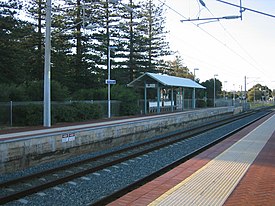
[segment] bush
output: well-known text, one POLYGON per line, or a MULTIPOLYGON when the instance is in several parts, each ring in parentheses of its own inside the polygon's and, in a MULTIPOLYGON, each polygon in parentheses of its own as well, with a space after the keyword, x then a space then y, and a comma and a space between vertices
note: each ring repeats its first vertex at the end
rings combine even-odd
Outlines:
POLYGON ((98 89, 81 89, 75 92, 72 97, 74 101, 75 100, 107 100, 107 88, 102 88, 98 89))
POLYGON ((97 119, 103 116, 100 113, 100 106, 96 104, 84 103, 73 103, 72 106, 76 108, 76 115, 77 121, 80 121, 93 119, 97 119))
POLYGON ((26 113, 26 124, 29 125, 42 125, 43 121, 43 110, 42 105, 29 105, 27 110, 26 113))
POLYGON ((27 105, 22 105, 14 106, 13 111, 13 124, 16 125, 25 126, 29 126, 42 125, 43 115, 43 110, 42 105, 29 104, 27 105))
MULTIPOLYGON (((26 91, 28 98, 28 100, 35 101, 41 101, 43 100, 44 92, 44 84, 42 80, 40 81, 33 81, 26 84, 26 91)), ((69 95, 68 88, 64 86, 63 86, 58 82, 54 80, 52 80, 51 83, 51 100, 54 101, 60 101, 67 100, 69 95)))
MULTIPOLYGON (((78 122, 101 118, 103 116, 100 109, 98 104, 84 103, 74 102, 76 103, 72 103, 66 104, 67 103, 59 104, 52 104, 52 123, 54 124, 64 122, 78 122)), ((43 124, 43 105, 39 104, 24 104, 18 105, 13 107, 13 125, 22 126, 34 126, 43 124)))
POLYGON ((92 89, 81 89, 79 90, 73 94, 73 100, 93 100, 94 98, 94 90, 92 89))
POLYGON ((75 103, 64 105, 66 104, 58 105, 54 105, 52 110, 53 116, 53 121, 54 123, 61 122, 76 122, 85 121, 93 119, 97 119, 103 116, 100 112, 99 105, 95 104, 88 103, 74 102, 75 103))
MULTIPOLYGON (((18 85, 12 84, 0 84, 0 102, 11 101, 43 101, 44 89, 43 81, 33 81, 31 82, 30 82, 18 85)), ((69 93, 67 88, 63 86, 58 82, 53 80, 52 82, 51 80, 51 100, 54 101, 62 101, 68 99, 69 93)))
POLYGON ((200 99, 196 101, 198 109, 199 108, 204 108, 208 105, 205 104, 207 104, 204 100, 200 100, 200 99))
POLYGON ((138 103, 139 97, 139 96, 132 88, 128 88, 124 86, 118 85, 114 85, 111 90, 112 98, 113 99, 121 101, 120 108, 120 114, 121 116, 128 115, 134 115, 138 113, 139 111, 138 103))
POLYGON ((208 99, 207 102, 207 107, 213 107, 214 105, 214 103, 212 99, 208 99))
POLYGON ((76 120, 75 118, 77 110, 73 107, 70 105, 61 104, 59 105, 54 105, 52 108, 52 121, 53 123, 68 122, 75 122, 76 120))
MULTIPOLYGON (((139 96, 132 88, 128 88, 124 86, 120 85, 112 85, 111 88, 111 100, 117 100, 121 102, 119 111, 119 115, 123 116, 128 115, 132 115, 137 114, 139 110, 138 107, 138 102, 139 96)), ((105 88, 95 89, 97 90, 91 89, 82 89, 76 92, 73 96, 74 100, 107 100, 107 87, 103 87, 105 88)))
POLYGON ((14 84, 0 84, 0 100, 1 102, 10 101, 22 101, 26 100, 25 88, 24 85, 18 86, 14 84))

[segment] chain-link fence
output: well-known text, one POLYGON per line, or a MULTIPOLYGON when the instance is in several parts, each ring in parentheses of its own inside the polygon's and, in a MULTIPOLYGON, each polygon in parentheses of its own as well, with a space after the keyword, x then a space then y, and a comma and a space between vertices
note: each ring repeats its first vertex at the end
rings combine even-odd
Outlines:
MULTIPOLYGON (((80 121, 90 120, 89 119, 103 118, 107 117, 108 109, 106 100, 99 101, 89 100, 87 101, 73 101, 51 102, 51 117, 53 123, 80 121)), ((17 102, 11 101, 9 102, 0 102, 0 128, 15 126, 38 125, 42 125, 43 117, 43 101, 17 102)), ((111 103, 111 112, 112 116, 120 116, 120 101, 112 100, 111 103)))

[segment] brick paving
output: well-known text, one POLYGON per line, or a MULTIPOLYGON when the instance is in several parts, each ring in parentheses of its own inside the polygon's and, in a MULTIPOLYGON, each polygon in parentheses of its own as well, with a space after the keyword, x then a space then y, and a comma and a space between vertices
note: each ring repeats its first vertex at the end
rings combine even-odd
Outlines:
POLYGON ((233 192, 226 201, 224 205, 227 206, 245 205, 254 206, 275 206, 275 131, 272 136, 264 147, 251 166, 244 177, 239 183, 233 192))
MULTIPOLYGON (((205 165, 211 160, 217 156, 236 142, 250 132, 256 127, 265 121, 269 117, 266 117, 235 134, 220 143, 182 164, 163 175, 150 182, 131 192, 113 202, 108 205, 110 206, 125 205, 138 206, 142 206, 147 205, 156 199, 164 193, 178 184, 198 170, 205 165)), ((274 201, 274 184, 275 180, 274 174, 275 166, 274 168, 274 161, 273 164, 268 163, 266 167, 269 171, 272 171, 273 177, 268 176, 272 181, 271 188, 268 187, 265 189, 271 192, 264 194, 269 194, 268 197, 270 200, 266 205, 275 206, 274 201)), ((232 196, 232 202, 226 202, 226 204, 230 205, 236 205, 237 202, 239 206, 240 205, 246 205, 245 194, 249 194, 245 191, 243 191, 243 200, 242 204, 239 201, 237 196, 232 196)), ((268 158, 275 161, 275 154, 274 143, 270 145, 264 147, 263 152, 268 147, 268 151, 269 156, 273 154, 273 158, 268 158)), ((255 161, 259 161, 258 166, 257 167, 263 172, 267 174, 267 171, 262 171, 264 170, 260 167, 265 163, 264 154, 258 157, 255 161), (259 157, 264 156, 261 158, 259 157)), ((264 189, 264 182, 268 180, 260 177, 262 176, 258 175, 264 189)), ((273 134, 272 138, 275 142, 274 134, 273 134)), ((252 174, 252 179, 256 178, 252 174)), ((254 204, 257 205, 263 205, 265 204, 254 204)), ((251 187, 255 189, 255 185, 251 187)), ((254 164, 251 168, 255 167, 254 164)))

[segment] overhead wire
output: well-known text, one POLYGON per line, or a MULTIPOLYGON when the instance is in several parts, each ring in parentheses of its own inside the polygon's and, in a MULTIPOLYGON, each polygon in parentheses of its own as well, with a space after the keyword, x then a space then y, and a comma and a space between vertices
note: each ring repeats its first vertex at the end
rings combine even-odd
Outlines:
MULTIPOLYGON (((270 17, 275 18, 275 15, 272 15, 267 13, 252 9, 245 7, 242 6, 241 9, 242 9, 241 12, 246 11, 246 10, 249 11, 263 15, 270 17)), ((220 0, 216 0, 216 1, 227 4, 232 6, 239 7, 241 6, 237 5, 224 1, 220 0)))
MULTIPOLYGON (((259 71, 264 74, 266 74, 265 73, 249 61, 237 52, 230 47, 225 43, 207 31, 193 22, 191 21, 189 22, 201 30, 216 41, 233 53, 240 58, 245 62, 247 63, 255 69, 259 71)), ((173 8, 161 0, 157 0, 164 5, 169 9, 181 17, 187 20, 189 19, 173 8)), ((232 39, 239 45, 240 45, 231 34, 227 33, 230 34, 228 35, 233 37, 232 39)), ((208 8, 207 10, 212 14, 210 10, 208 8)), ((200 2, 200 3, 204 1, 199 0, 200 2)), ((253 60, 254 62, 256 61, 254 60, 253 60)))
MULTIPOLYGON (((207 31, 202 28, 197 26, 195 23, 191 22, 192 24, 203 31, 217 41, 224 46, 226 46, 226 44, 225 44, 220 40, 211 34, 207 31)), ((162 3, 168 8, 178 15, 185 19, 187 19, 187 17, 186 17, 171 7, 164 2, 160 1, 161 0, 157 0, 162 3)), ((197 57, 193 57, 189 56, 190 57, 194 59, 195 59, 199 60, 198 59, 197 57)), ((215 68, 216 67, 218 66, 211 64, 212 69, 214 65, 215 68)), ((227 72, 233 71, 232 70, 232 68, 229 69, 231 70, 227 72)), ((174 36, 174 38, 178 38, 179 39, 177 36, 174 36)), ((188 56, 188 55, 185 54, 185 56, 188 56)), ((234 52, 233 49, 232 52, 234 52)), ((196 50, 198 50, 197 48, 196 50)), ((182 42, 182 39, 181 40, 182 42)))
MULTIPOLYGON (((219 26, 220 25, 225 32, 239 47, 252 61, 254 61, 255 64, 258 64, 254 58, 248 53, 236 39, 223 25, 218 19, 219 26)), ((263 73, 264 74, 265 74, 264 71, 263 71, 259 68, 253 64, 242 57, 240 57, 253 67, 257 70, 263 73)), ((198 0, 196 1, 200 1, 200 2, 214 18, 214 15, 202 0, 198 0)))
MULTIPOLYGON (((184 57, 188 57, 190 63, 190 59, 192 59, 191 63, 192 62, 196 63, 200 62, 203 63, 205 68, 209 68, 213 69, 217 71, 219 70, 218 68, 220 67, 218 63, 219 61, 219 59, 218 59, 213 62, 212 60, 211 62, 200 59, 199 59, 198 55, 192 56, 188 54, 183 50, 182 52, 183 52, 184 57)), ((235 75, 234 68, 229 65, 225 65, 227 66, 223 69, 223 73, 226 75, 235 75)), ((185 44, 187 44, 191 45, 190 42, 188 42, 181 38, 181 37, 170 34, 174 39, 176 39, 181 42, 185 42, 185 44)), ((196 54, 200 54, 202 52, 201 48, 197 47, 196 45, 192 45, 192 47, 195 51, 196 54)))

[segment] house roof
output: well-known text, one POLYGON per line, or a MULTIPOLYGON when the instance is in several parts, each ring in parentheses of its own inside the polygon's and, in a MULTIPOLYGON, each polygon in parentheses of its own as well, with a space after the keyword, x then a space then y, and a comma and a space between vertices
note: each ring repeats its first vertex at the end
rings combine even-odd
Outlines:
POLYGON ((157 82, 164 86, 180 87, 191 88, 205 89, 205 87, 190 79, 172 76, 161 74, 149 73, 147 72, 142 75, 128 84, 128 86, 133 87, 144 87, 144 84, 154 84, 157 82))

